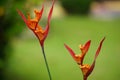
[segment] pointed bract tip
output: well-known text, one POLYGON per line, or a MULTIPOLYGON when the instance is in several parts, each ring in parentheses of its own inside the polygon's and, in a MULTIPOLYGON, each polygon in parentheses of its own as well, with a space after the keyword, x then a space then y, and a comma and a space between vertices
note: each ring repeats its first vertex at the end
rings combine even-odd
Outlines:
POLYGON ((95 55, 95 57, 96 59, 99 54, 102 47, 102 45, 105 39, 105 36, 100 42, 100 43, 95 55))
POLYGON ((91 40, 88 41, 84 44, 86 45, 80 45, 80 48, 83 54, 86 54, 88 51, 90 46, 91 40))
POLYGON ((74 51, 68 46, 65 44, 64 43, 65 48, 69 51, 70 55, 75 59, 76 58, 75 55, 74 51))

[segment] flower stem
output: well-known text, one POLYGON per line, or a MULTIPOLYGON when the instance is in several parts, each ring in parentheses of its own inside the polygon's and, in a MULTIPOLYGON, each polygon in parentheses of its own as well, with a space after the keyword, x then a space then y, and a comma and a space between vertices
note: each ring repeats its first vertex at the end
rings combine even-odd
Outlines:
POLYGON ((83 80, 87 80, 87 77, 85 76, 84 75, 83 80))
POLYGON ((42 46, 42 51, 44 58, 47 69, 49 77, 50 80, 52 80, 52 78, 50 72, 50 71, 47 61, 44 49, 44 46, 42 46))

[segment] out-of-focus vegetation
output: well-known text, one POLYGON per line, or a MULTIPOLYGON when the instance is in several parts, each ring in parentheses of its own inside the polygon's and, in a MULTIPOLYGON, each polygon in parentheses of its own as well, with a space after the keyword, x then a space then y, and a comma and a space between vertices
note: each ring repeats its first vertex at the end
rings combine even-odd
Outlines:
MULTIPOLYGON (((120 65, 119 60, 120 53, 119 48, 119 44, 120 39, 119 34, 120 34, 119 29, 120 23, 119 25, 119 20, 110 20, 104 21, 100 20, 96 20, 92 18, 84 16, 80 16, 70 15, 69 16, 51 20, 50 32, 45 42, 45 50, 50 69, 53 79, 54 80, 82 80, 82 74, 79 68, 67 51, 64 47, 64 43, 68 44, 71 48, 73 48, 76 53, 80 53, 79 50, 78 45, 80 44, 84 44, 87 40, 91 39, 92 43, 89 51, 86 57, 85 62, 90 63, 92 63, 94 57, 95 51, 97 48, 101 39, 105 36, 106 38, 99 56, 97 59, 96 66, 93 72, 89 78, 89 80, 119 80, 119 76, 120 74, 119 69, 120 65)), ((42 1, 43 0, 1 0, 0 5, 0 80, 49 80, 43 57, 41 49, 38 41, 36 37, 33 37, 32 32, 29 30, 24 29, 22 28, 27 28, 26 27, 20 16, 17 14, 16 9, 19 9, 26 14, 29 11, 35 6, 39 7, 42 1), (12 49, 14 51, 11 51, 11 47, 12 49)), ((74 0, 64 0, 60 2, 64 5, 62 6, 67 6, 66 10, 72 10, 67 12, 70 13, 75 13, 79 14, 88 13, 91 0, 87 1, 88 0, 79 0, 78 2, 74 0)))
POLYGON ((93 0, 61 0, 61 2, 66 11, 71 14, 80 14, 78 15, 83 14, 88 14, 90 9, 90 5, 93 0))
POLYGON ((25 2, 22 2, 22 4, 17 4, 15 3, 19 3, 22 1, 8 0, 1 0, 0 5, 0 80, 4 80, 5 75, 4 77, 5 66, 7 65, 6 61, 8 57, 10 54, 11 47, 10 46, 10 42, 13 36, 16 36, 22 29, 22 27, 18 27, 18 24, 16 24, 20 22, 17 22, 17 15, 16 10, 17 6, 18 8, 25 2))

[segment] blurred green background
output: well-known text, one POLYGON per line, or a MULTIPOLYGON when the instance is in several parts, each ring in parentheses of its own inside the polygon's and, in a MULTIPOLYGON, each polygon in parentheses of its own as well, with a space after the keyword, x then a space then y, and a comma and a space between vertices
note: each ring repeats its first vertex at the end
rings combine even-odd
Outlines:
MULTIPOLYGON (((120 42, 120 30, 120 23, 119 14, 116 18, 115 14, 109 14, 110 16, 107 14, 101 15, 96 14, 92 14, 91 6, 94 1, 91 0, 90 4, 87 3, 88 8, 84 8, 85 10, 81 9, 79 9, 80 11, 70 11, 66 9, 64 5, 68 5, 69 3, 65 1, 57 1, 55 5, 51 22, 50 31, 48 36, 45 42, 45 49, 47 60, 49 64, 50 69, 53 80, 82 80, 82 75, 81 71, 66 49, 65 50, 64 43, 65 43, 71 47, 76 53, 80 53, 79 47, 77 47, 81 44, 83 44, 90 39, 92 40, 91 46, 89 51, 85 58, 85 62, 83 63, 91 64, 94 58, 94 55, 99 44, 103 37, 106 37, 105 41, 102 48, 99 56, 97 59, 96 66, 93 72, 88 79, 89 80, 119 80, 119 76, 120 74, 119 70, 120 66, 119 58, 120 54, 120 46, 119 48, 120 42), (83 11, 82 13, 81 10, 83 11)), ((17 14, 16 9, 18 9, 22 10, 25 14, 29 11, 32 15, 33 12, 32 12, 34 8, 41 8, 42 0, 36 0, 32 1, 28 0, 1 0, 0 7, 0 80, 49 80, 48 74, 45 65, 42 53, 41 48, 37 39, 35 36, 26 26, 19 15, 17 14)), ((44 27, 46 22, 47 17, 43 17, 43 18, 40 23, 44 27)), ((45 3, 48 8, 45 8, 47 13, 49 12, 50 7, 51 7, 50 3, 45 3)), ((84 5, 83 7, 87 4, 79 2, 79 3, 84 5)), ((80 4, 76 5, 75 9, 80 4)), ((72 3, 76 3, 75 1, 72 3)), ((47 15, 42 15, 45 16, 47 15)))

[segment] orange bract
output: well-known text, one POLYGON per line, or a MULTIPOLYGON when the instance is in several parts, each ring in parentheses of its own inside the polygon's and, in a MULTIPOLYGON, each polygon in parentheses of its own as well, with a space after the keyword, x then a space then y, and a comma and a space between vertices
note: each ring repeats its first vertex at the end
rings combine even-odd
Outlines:
POLYGON ((42 29, 43 28, 38 25, 35 31, 35 33, 41 41, 42 40, 43 40, 45 36, 44 37, 45 31, 42 29))
POLYGON ((35 18, 31 19, 29 12, 27 16, 28 16, 27 22, 28 20, 28 27, 33 30, 37 30, 36 29, 38 26, 39 20, 41 19, 44 7, 44 5, 40 11, 35 9, 34 11, 35 15, 35 18))
POLYGON ((35 9, 34 11, 35 15, 35 17, 38 21, 40 19, 42 15, 40 15, 41 12, 35 9))
POLYGON ((81 60, 82 58, 81 54, 77 54, 79 55, 75 55, 75 59, 78 64, 80 65, 81 64, 81 60))
POLYGON ((80 65, 80 67, 82 71, 83 74, 86 75, 90 68, 90 65, 86 64, 82 65, 80 65))

